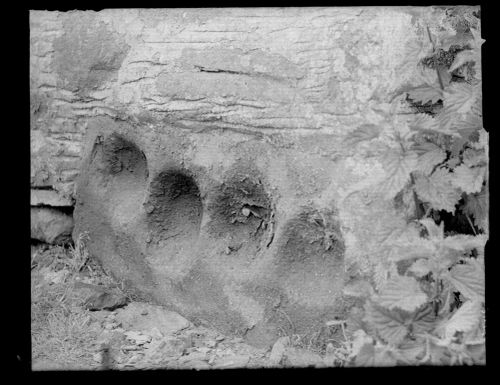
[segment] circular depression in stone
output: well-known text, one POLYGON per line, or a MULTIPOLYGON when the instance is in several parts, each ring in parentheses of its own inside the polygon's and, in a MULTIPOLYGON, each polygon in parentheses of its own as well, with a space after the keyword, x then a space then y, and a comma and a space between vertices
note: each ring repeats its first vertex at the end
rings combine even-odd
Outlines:
POLYGON ((129 227, 138 219, 142 211, 141 205, 146 189, 146 182, 148 178, 148 168, 145 154, 131 141, 117 134, 112 134, 101 142, 95 143, 92 153, 91 160, 88 170, 89 185, 84 189, 93 196, 92 202, 102 207, 102 213, 107 212, 109 216, 108 220, 115 226, 129 227))
POLYGON ((224 181, 211 196, 208 206, 210 217, 208 228, 209 233, 220 241, 219 244, 226 254, 238 254, 250 256, 269 245, 272 240, 269 236, 272 231, 273 212, 272 203, 262 179, 254 169, 236 169, 228 174, 224 181))
POLYGON ((275 276, 278 283, 285 291, 290 299, 298 305, 316 307, 332 306, 343 285, 344 261, 344 253, 345 247, 338 223, 333 212, 326 210, 320 210, 304 208, 299 214, 285 223, 278 245, 278 250, 275 262, 275 276))
POLYGON ((176 243, 180 240, 185 240, 189 241, 194 240, 198 237, 202 216, 203 207, 198 186, 193 177, 184 170, 167 170, 157 175, 150 185, 149 198, 144 204, 144 209, 147 214, 147 221, 153 241, 160 242, 163 244, 170 242, 176 243))

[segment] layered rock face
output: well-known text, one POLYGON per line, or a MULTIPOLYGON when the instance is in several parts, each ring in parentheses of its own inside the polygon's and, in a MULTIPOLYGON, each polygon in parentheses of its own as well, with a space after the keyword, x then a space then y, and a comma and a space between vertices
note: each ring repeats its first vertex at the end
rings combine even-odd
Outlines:
MULTIPOLYGON (((32 187, 52 186, 62 195, 76 200, 74 234, 89 232, 89 250, 113 274, 144 297, 169 306, 191 320, 201 320, 227 333, 239 334, 255 345, 268 345, 284 333, 308 334, 335 317, 342 318, 356 300, 343 289, 371 275, 377 262, 371 252, 382 239, 386 224, 406 223, 391 204, 368 188, 386 175, 373 156, 384 150, 375 146, 360 150, 345 143, 350 134, 362 125, 385 124, 391 105, 401 88, 418 81, 414 68, 407 65, 407 47, 424 39, 424 32, 418 25, 425 8, 344 8, 107 10, 99 12, 30 12, 30 65, 32 126, 32 187)), ((406 109, 394 110, 394 119, 405 118, 406 109)))

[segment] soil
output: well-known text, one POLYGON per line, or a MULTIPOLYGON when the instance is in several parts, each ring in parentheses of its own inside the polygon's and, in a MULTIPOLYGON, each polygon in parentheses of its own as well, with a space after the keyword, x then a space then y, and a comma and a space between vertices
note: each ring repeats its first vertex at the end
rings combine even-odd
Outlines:
POLYGON ((284 367, 312 367, 341 366, 346 362, 347 350, 330 345, 326 354, 319 354, 302 346, 297 336, 292 335, 280 338, 271 349, 260 349, 244 343, 242 339, 229 337, 203 325, 193 323, 173 311, 151 303, 137 301, 117 282, 110 277, 97 262, 87 258, 83 260, 78 250, 40 244, 32 246, 32 272, 31 276, 32 292, 32 370, 107 370, 166 369, 189 369, 194 370, 215 369, 284 367), (106 308, 91 311, 86 304, 86 292, 81 290, 82 286, 87 289, 98 286, 99 292, 120 290, 127 301, 118 295, 109 298, 117 298, 115 304, 107 302, 106 308))

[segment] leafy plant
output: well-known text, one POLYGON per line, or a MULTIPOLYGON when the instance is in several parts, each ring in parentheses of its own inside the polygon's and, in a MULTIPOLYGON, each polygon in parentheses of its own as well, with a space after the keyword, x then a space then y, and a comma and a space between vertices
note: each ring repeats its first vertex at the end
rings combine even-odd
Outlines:
POLYGON ((394 121, 387 130, 364 125, 355 131, 350 141, 356 145, 364 141, 376 140, 383 135, 386 145, 383 158, 378 159, 387 176, 377 186, 376 191, 385 199, 393 200, 407 219, 408 227, 384 237, 379 250, 393 268, 384 267, 387 275, 375 285, 376 289, 364 305, 364 314, 356 320, 360 328, 353 334, 351 363, 358 366, 398 365, 481 364, 485 363, 484 292, 484 251, 488 230, 487 208, 488 204, 488 135, 482 126, 480 48, 484 41, 480 36, 478 19, 473 8, 468 7, 457 13, 447 13, 448 19, 452 21, 453 29, 441 27, 443 23, 425 27, 433 55, 422 58, 424 49, 416 50, 417 68, 421 72, 422 84, 405 90, 406 100, 418 112, 405 125, 394 121), (453 233, 453 228, 445 229, 448 216, 456 217, 465 215, 470 231, 466 233, 453 233), (428 107, 425 113, 420 112, 423 105, 428 107))

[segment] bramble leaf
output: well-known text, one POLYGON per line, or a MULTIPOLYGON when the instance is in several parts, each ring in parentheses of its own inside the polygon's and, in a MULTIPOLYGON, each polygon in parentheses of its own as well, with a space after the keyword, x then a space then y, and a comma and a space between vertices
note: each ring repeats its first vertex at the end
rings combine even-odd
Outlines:
POLYGON ((463 153, 463 162, 466 166, 470 167, 474 167, 479 165, 484 166, 486 165, 487 160, 484 151, 479 150, 471 148, 467 148, 463 153))
POLYGON ((419 155, 416 169, 426 176, 432 173, 434 167, 442 162, 446 159, 446 152, 442 148, 435 144, 430 142, 427 142, 420 145, 411 148, 419 155))
POLYGON ((477 236, 462 234, 457 234, 459 235, 448 236, 443 239, 440 243, 442 247, 450 250, 461 251, 465 252, 474 249, 481 249, 485 246, 487 239, 487 235, 485 234, 475 235, 477 236))
POLYGON ((429 304, 418 311, 415 316, 412 322, 412 329, 413 333, 418 334, 422 333, 431 332, 435 328, 437 317, 434 312, 433 305, 429 304))
POLYGON ((488 203, 486 197, 486 191, 485 189, 480 193, 467 195, 465 199, 465 204, 461 208, 462 212, 473 217, 474 224, 480 228, 484 230, 486 226, 486 222, 488 211, 488 203))
POLYGON ((480 62, 480 58, 476 51, 470 50, 465 50, 458 53, 457 54, 452 64, 448 70, 448 72, 452 72, 455 70, 468 62, 474 61, 475 62, 480 62))
POLYGON ((415 180, 415 190, 420 199, 424 202, 430 203, 432 207, 437 210, 445 210, 453 214, 455 210, 455 206, 459 201, 461 194, 459 190, 451 184, 449 173, 445 169, 441 168, 437 170, 429 177, 422 175, 416 175, 415 180))
POLYGON ((406 364, 414 365, 419 359, 423 357, 426 349, 425 340, 421 339, 417 339, 416 341, 406 341, 399 347, 397 351, 395 351, 397 359, 401 361, 406 364))
POLYGON ((443 93, 439 88, 426 85, 418 87, 414 88, 408 92, 408 98, 415 102, 425 104, 430 101, 433 104, 437 103, 439 100, 443 99, 443 93))
POLYGON ((485 277, 484 270, 480 263, 474 259, 465 264, 455 265, 451 270, 448 278, 451 283, 462 295, 468 299, 480 301, 484 301, 485 289, 485 277))
POLYGON ((456 332, 468 332, 472 330, 477 327, 481 319, 482 304, 480 301, 470 300, 464 303, 453 315, 448 321, 445 326, 444 331, 444 338, 449 340, 453 338, 456 332))
POLYGON ((426 38, 422 41, 416 39, 412 39, 405 47, 405 59, 406 57, 405 63, 409 63, 412 65, 416 65, 419 61, 432 53, 432 44, 426 38))
POLYGON ((374 343, 373 338, 366 334, 364 330, 358 328, 353 334, 351 356, 355 358, 355 364, 358 366, 370 366, 373 364, 374 348, 374 343))
POLYGON ((408 123, 409 129, 420 131, 439 131, 440 130, 439 126, 438 121, 431 116, 423 113, 418 113, 420 114, 416 114, 414 120, 408 123))
POLYGON ((485 173, 485 167, 477 167, 471 168, 464 164, 454 168, 453 173, 455 177, 451 179, 453 185, 456 187, 469 194, 474 193, 481 191, 484 179, 485 173))
POLYGON ((382 161, 382 165, 388 176, 378 187, 378 191, 386 196, 387 199, 392 199, 406 184, 410 178, 410 173, 416 168, 418 157, 416 153, 412 151, 409 151, 404 154, 398 151, 392 151, 388 152, 382 161))
POLYGON ((369 141, 373 139, 377 138, 382 130, 380 126, 377 126, 373 124, 364 124, 356 128, 352 133, 351 132, 345 140, 344 138, 344 143, 352 146, 364 141, 369 141))
POLYGON ((480 89, 476 86, 472 86, 466 83, 453 83, 444 93, 444 109, 457 113, 462 114, 468 113, 472 108, 476 100, 479 96, 480 89))
POLYGON ((458 46, 462 47, 467 45, 471 40, 472 35, 468 34, 459 32, 452 33, 446 32, 439 36, 439 41, 437 46, 443 50, 448 51, 452 45, 458 46))
POLYGON ((427 228, 426 229, 430 240, 436 241, 434 240, 441 241, 444 237, 444 222, 440 222, 439 226, 430 218, 424 218, 418 221, 427 228))
POLYGON ((365 305, 365 314, 364 321, 374 326, 381 338, 387 342, 396 345, 402 341, 408 333, 407 325, 405 325, 405 320, 401 314, 395 311, 391 311, 375 303, 368 301, 365 305))
POLYGON ((391 310, 398 308, 410 312, 415 310, 427 302, 427 296, 421 289, 418 282, 413 277, 405 276, 395 276, 386 283, 377 297, 377 303, 391 310))
POLYGON ((408 269, 409 272, 413 273, 416 277, 420 278, 424 276, 425 276, 431 272, 431 267, 429 261, 426 259, 419 259, 413 263, 408 269))

